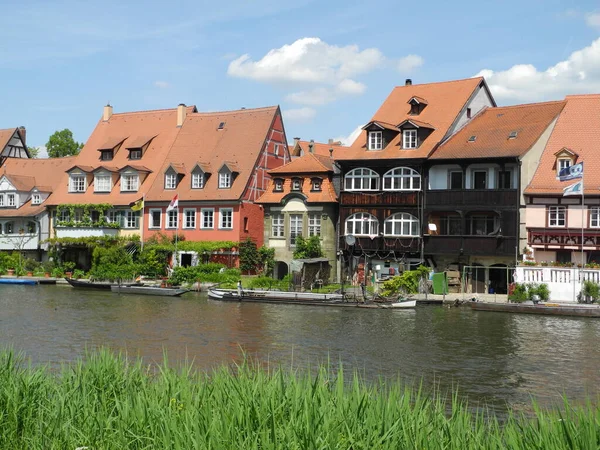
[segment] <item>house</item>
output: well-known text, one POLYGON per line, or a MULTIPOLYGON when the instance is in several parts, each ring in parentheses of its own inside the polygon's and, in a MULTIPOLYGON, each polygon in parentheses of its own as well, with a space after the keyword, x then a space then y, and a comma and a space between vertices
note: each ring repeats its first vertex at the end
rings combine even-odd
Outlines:
POLYGON ((18 127, 20 128, 2 129, 0 131, 0 166, 3 165, 7 158, 30 158, 29 152, 26 146, 26 131, 25 127, 18 127))
POLYGON ((335 159, 339 167, 339 197, 340 245, 345 263, 350 269, 352 277, 361 279, 365 274, 363 268, 373 271, 376 276, 383 276, 416 265, 424 260, 422 233, 424 202, 425 162, 441 143, 461 128, 485 107, 496 106, 484 79, 480 77, 454 81, 415 85, 411 80, 393 90, 352 145, 335 159))
POLYGON ((266 191, 256 202, 264 206, 265 217, 264 224, 264 241, 267 246, 275 249, 275 258, 276 262, 274 276, 279 279, 290 273, 290 267, 298 236, 306 237, 319 236, 322 249, 332 275, 336 275, 337 258, 336 251, 337 197, 332 183, 333 165, 331 157, 313 153, 308 153, 280 167, 269 171, 271 182, 266 191))
MULTIPOLYGON (((250 238, 260 247, 263 243, 263 229, 264 213, 262 207, 254 202, 264 193, 270 179, 268 171, 276 168, 290 161, 283 124, 279 107, 269 107, 219 112, 202 112, 190 111, 160 166, 146 194, 143 238, 147 239, 159 233, 170 236, 176 233, 188 241, 227 241, 240 242, 250 238), (167 211, 169 204, 177 196, 178 208, 167 211)), ((184 266, 194 264, 199 257, 191 252, 181 252, 178 263, 184 266)))
POLYGON ((314 140, 306 141, 301 140, 297 136, 294 140, 294 144, 289 145, 289 149, 291 157, 300 157, 308 153, 312 153, 323 156, 336 158, 343 151, 349 147, 342 145, 341 141, 334 141, 333 139, 329 139, 328 144, 316 142, 314 140))
POLYGON ((484 109, 462 128, 437 148, 429 157, 426 163, 424 218, 424 257, 440 271, 450 268, 462 269, 466 265, 470 279, 472 292, 485 292, 506 293, 508 277, 507 267, 515 265, 520 249, 526 242, 524 189, 530 182, 559 116, 565 105, 564 101, 550 102, 484 109))
POLYGON ((15 250, 30 254, 33 259, 41 259, 40 251, 45 248, 43 243, 49 236, 50 223, 46 205, 47 200, 58 184, 65 170, 72 165, 75 157, 40 159, 30 159, 26 157, 6 157, 0 171, 0 250, 15 250))
POLYGON ((600 94, 567 96, 565 106, 559 117, 553 132, 545 148, 532 180, 525 190, 526 207, 527 251, 537 262, 581 263, 600 262, 600 182, 600 94), (584 178, 560 182, 558 175, 560 170, 583 162, 584 178), (583 180, 584 195, 564 195, 564 188, 583 180))

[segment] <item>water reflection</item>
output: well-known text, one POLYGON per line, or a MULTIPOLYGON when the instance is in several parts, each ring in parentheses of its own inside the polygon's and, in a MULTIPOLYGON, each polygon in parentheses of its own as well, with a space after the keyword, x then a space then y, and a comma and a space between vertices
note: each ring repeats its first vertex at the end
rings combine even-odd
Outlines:
POLYGON ((456 387, 473 402, 483 401, 493 409, 502 410, 506 404, 527 408, 533 395, 543 406, 559 402, 563 393, 575 401, 582 401, 589 395, 596 396, 600 375, 600 350, 597 344, 600 337, 600 321, 594 319, 549 317, 477 312, 464 308, 423 307, 406 311, 227 303, 209 301, 201 294, 187 294, 180 299, 136 296, 121 296, 110 293, 80 291, 67 287, 40 287, 0 286, 0 345, 22 350, 36 363, 58 364, 81 356, 85 350, 104 346, 144 357, 148 361, 161 362, 166 349, 171 362, 193 360, 200 369, 209 369, 224 363, 240 362, 245 352, 266 363, 302 367, 330 361, 334 367, 341 361, 349 370, 356 369, 370 379, 381 377, 423 383, 445 390, 456 387))

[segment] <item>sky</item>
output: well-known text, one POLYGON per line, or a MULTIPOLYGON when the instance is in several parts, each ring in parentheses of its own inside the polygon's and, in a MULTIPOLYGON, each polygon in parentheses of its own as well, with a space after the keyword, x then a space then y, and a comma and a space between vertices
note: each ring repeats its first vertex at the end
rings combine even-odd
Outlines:
POLYGON ((498 104, 503 105, 560 99, 569 94, 600 93, 600 5, 597 0, 515 0, 461 1, 431 0, 426 2, 335 0, 230 0, 224 3, 203 0, 170 2, 106 0, 101 2, 0 0, 6 19, 0 28, 0 83, 1 89, 0 128, 26 126, 28 146, 43 146, 54 131, 71 128, 77 141, 85 142, 100 118, 103 106, 110 102, 116 112, 176 107, 180 103, 197 106, 199 112, 281 105, 288 142, 295 137, 322 142, 334 137, 350 144, 360 127, 366 124, 393 88, 411 77, 413 84, 485 76, 498 104))

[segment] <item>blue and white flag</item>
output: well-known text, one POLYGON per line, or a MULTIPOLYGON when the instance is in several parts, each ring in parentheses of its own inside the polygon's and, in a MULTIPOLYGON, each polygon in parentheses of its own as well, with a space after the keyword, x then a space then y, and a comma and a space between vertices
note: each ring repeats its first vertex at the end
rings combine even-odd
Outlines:
POLYGON ((582 195, 583 193, 583 180, 578 182, 563 189, 563 196, 578 195, 582 195))
POLYGON ((560 181, 566 181, 583 177, 583 162, 578 163, 563 169, 559 172, 559 177, 560 181))

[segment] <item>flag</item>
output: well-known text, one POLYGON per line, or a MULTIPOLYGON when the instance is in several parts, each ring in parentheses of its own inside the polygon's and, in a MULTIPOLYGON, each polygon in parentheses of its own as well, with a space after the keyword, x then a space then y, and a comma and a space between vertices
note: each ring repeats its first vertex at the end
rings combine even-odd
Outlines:
POLYGON ((167 212, 175 209, 178 208, 178 195, 176 194, 174 198, 172 200, 167 208, 167 212))
POLYGON ((583 193, 583 181, 580 181, 563 189, 563 192, 564 190, 563 196, 577 195, 582 195, 583 193))
POLYGON ((135 202, 131 205, 131 210, 134 211, 139 211, 143 209, 144 207, 144 199, 142 198, 135 202))
POLYGON ((559 173, 559 177, 560 181, 566 181, 574 179, 583 177, 583 162, 576 164, 563 169, 559 173))

